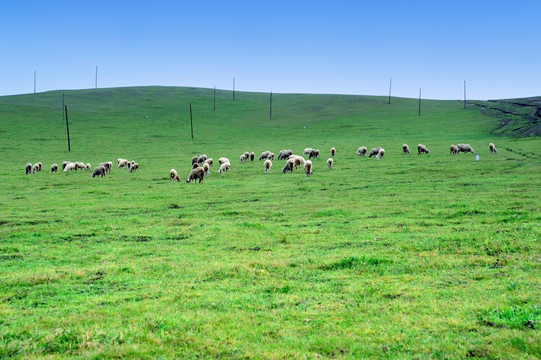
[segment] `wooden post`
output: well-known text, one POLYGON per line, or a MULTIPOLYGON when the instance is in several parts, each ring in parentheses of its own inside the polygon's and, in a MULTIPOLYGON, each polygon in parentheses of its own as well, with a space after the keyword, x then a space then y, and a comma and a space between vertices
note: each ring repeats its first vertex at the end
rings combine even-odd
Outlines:
POLYGON ((392 83, 392 79, 391 77, 390 82, 389 91, 388 104, 391 104, 391 91, 392 83))
POLYGON ((421 113, 421 89, 420 87, 419 94, 419 105, 418 114, 420 117, 421 113))
POLYGON ((192 107, 190 102, 190 116, 191 132, 191 137, 193 140, 193 127, 192 112, 192 107))
POLYGON ((95 87, 97 90, 98 75, 98 66, 96 66, 95 81, 95 87))
POLYGON ((213 111, 215 111, 216 97, 216 86, 214 86, 214 100, 213 107, 213 111))
POLYGON ((66 124, 67 132, 68 148, 69 153, 70 151, 70 137, 69 130, 68 113, 67 106, 66 104, 64 108, 65 110, 65 114, 66 124))
POLYGON ((465 110, 467 106, 466 93, 466 81, 464 81, 464 108, 465 110))
POLYGON ((270 93, 270 105, 269 116, 269 120, 273 119, 272 118, 272 90, 270 93))
POLYGON ((235 99, 235 77, 233 77, 233 102, 235 99))
POLYGON ((34 92, 32 93, 36 94, 36 69, 34 72, 34 92))

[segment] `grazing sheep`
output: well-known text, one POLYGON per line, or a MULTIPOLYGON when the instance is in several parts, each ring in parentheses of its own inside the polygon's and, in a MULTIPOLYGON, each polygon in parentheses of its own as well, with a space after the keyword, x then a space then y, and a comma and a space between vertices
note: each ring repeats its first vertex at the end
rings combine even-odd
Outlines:
POLYGON ((289 156, 291 156, 293 154, 292 150, 287 150, 283 149, 285 150, 280 150, 278 157, 278 160, 287 160, 289 156))
POLYGON ((265 152, 262 152, 258 160, 267 159, 267 156, 272 152, 268 151, 263 151, 265 152))
POLYGON ((64 168, 63 172, 69 172, 67 171, 77 170, 76 164, 74 163, 68 163, 64 168))
POLYGON ((458 154, 459 152, 458 147, 455 145, 450 145, 450 154, 453 155, 458 154))
POLYGON ((291 155, 288 160, 293 160, 294 167, 297 168, 301 165, 303 165, 304 164, 306 160, 301 156, 295 155, 291 155))
POLYGON ((75 166, 75 170, 84 169, 86 169, 86 165, 82 162, 78 161, 80 162, 74 162, 75 166))
POLYGON ((357 152, 358 157, 359 156, 366 156, 367 150, 367 148, 363 146, 360 146, 357 152))
POLYGON ((410 154, 410 150, 408 145, 407 144, 403 144, 402 146, 403 154, 410 154))
POLYGON ((317 148, 315 151, 315 157, 318 158, 320 157, 320 152, 317 148))
POLYGON ((255 158, 255 154, 256 153, 252 152, 250 154, 250 161, 252 161, 253 162, 255 158))
POLYGON ((246 160, 249 160, 250 156, 250 152, 245 152, 244 154, 246 158, 246 160))
POLYGON ((209 175, 210 173, 210 166, 209 164, 205 162, 206 163, 203 163, 202 167, 205 172, 206 175, 209 175))
POLYGON ((131 173, 138 170, 139 166, 140 165, 136 162, 135 162, 131 165, 130 169, 130 173, 131 173))
POLYGON ((429 154, 429 152, 427 148, 424 144, 418 144, 418 155, 422 154, 423 153, 429 154))
POLYGON ((197 163, 201 164, 204 163, 207 158, 207 155, 205 154, 200 155, 197 159, 197 163))
POLYGON ((304 167, 306 172, 306 176, 311 176, 312 172, 312 162, 309 160, 308 160, 304 163, 304 167))
POLYGON ((199 167, 192 169, 187 179, 186 178, 186 183, 188 183, 193 180, 197 180, 198 179, 200 184, 202 182, 205 174, 205 172, 202 167, 199 167))
POLYGON ((97 176, 99 176, 104 177, 106 173, 106 170, 104 166, 100 165, 101 166, 98 166, 93 170, 92 177, 93 178, 97 176))
POLYGON ((200 166, 198 163, 193 163, 192 165, 192 169, 194 169, 200 166))
POLYGON ((219 158, 218 162, 220 166, 225 163, 228 162, 230 162, 228 158, 222 157, 223 158, 219 158))
POLYGON ((210 166, 214 165, 213 164, 213 159, 211 158, 207 158, 209 159, 205 160, 205 164, 206 163, 210 166))
POLYGON ((121 159, 119 163, 118 161, 118 165, 117 168, 127 167, 129 163, 129 161, 125 159, 121 159))
POLYGON ((328 158, 327 163, 329 169, 332 169, 333 164, 333 160, 332 158, 328 158))
POLYGON ((497 153, 498 151, 493 143, 489 143, 489 149, 491 153, 497 153))
POLYGON ((196 164, 198 160, 198 156, 193 156, 192 159, 192 166, 195 162, 196 164))
POLYGON ((295 159, 288 159, 282 171, 284 174, 288 171, 293 172, 293 168, 295 165, 295 159))
POLYGON ((103 162, 98 165, 99 166, 104 166, 106 170, 106 172, 111 173, 112 167, 112 162, 110 161, 108 162, 103 162))
POLYGON ((458 153, 465 152, 469 152, 473 154, 474 152, 473 148, 468 144, 458 144, 457 146, 458 150, 458 153))
POLYGON ((38 171, 41 171, 42 169, 42 163, 40 162, 37 163, 38 167, 38 171))
POLYGON ((27 163, 25 166, 25 175, 27 175, 31 173, 32 171, 32 165, 31 163, 27 163))
POLYGON ((242 163, 246 162, 247 158, 245 153, 240 156, 240 160, 242 163))
POLYGON ((311 149, 308 154, 308 157, 309 159, 314 157, 315 159, 316 155, 316 151, 315 149, 311 149))
POLYGON ((302 155, 304 156, 305 155, 310 154, 310 152, 315 151, 315 149, 311 148, 305 148, 302 155))
POLYGON ((266 172, 267 174, 270 170, 272 166, 272 161, 269 159, 267 159, 264 163, 265 174, 266 172))
POLYGON ((267 155, 267 159, 270 160, 274 160, 274 158, 275 154, 271 152, 267 155))
POLYGON ((120 162, 124 160, 127 161, 127 159, 119 158, 116 160, 117 164, 117 165, 121 163, 120 162))
POLYGON ((371 149, 369 154, 369 158, 373 156, 377 156, 379 152, 382 148, 380 147, 376 147, 371 149))
POLYGON ((36 173, 39 172, 39 164, 37 163, 33 165, 32 168, 32 173, 36 173))
POLYGON ((50 171, 51 173, 53 172, 57 172, 58 170, 58 165, 55 163, 51 165, 50 171))
POLYGON ((384 156, 385 155, 385 151, 382 147, 378 152, 378 153, 376 157, 377 161, 378 160, 384 156))
POLYGON ((72 162, 69 161, 65 161, 61 163, 62 167, 62 170, 64 170, 65 166, 70 163, 72 162))
POLYGON ((223 163, 222 163, 219 168, 218 173, 222 173, 227 171, 230 170, 231 166, 230 162, 228 161, 223 163))
POLYGON ((330 150, 331 156, 333 157, 335 156, 336 150, 333 146, 330 150))
POLYGON ((90 170, 91 168, 91 164, 90 163, 86 163, 85 166, 85 170, 90 170))
POLYGON ((178 182, 180 182, 180 178, 176 170, 175 169, 171 169, 170 172, 170 182, 172 182, 176 180, 178 182))

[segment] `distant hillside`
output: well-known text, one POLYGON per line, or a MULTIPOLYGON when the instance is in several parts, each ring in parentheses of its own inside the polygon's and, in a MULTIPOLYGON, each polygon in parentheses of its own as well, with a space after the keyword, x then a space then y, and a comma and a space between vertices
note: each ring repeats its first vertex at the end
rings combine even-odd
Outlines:
POLYGON ((541 136, 541 97, 528 98, 501 100, 477 101, 471 101, 470 103, 481 110, 485 114, 502 119, 501 125, 491 131, 492 134, 515 137, 541 136))

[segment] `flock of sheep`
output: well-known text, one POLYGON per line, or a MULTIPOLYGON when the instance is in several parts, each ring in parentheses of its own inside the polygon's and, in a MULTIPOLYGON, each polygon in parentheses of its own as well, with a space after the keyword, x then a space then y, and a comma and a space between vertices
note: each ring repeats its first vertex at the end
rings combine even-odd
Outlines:
MULTIPOLYGON (((292 172, 302 166, 304 169, 306 176, 311 176, 313 172, 313 165, 311 160, 307 160, 303 157, 308 154, 308 159, 315 158, 319 158, 320 154, 319 150, 311 148, 305 148, 301 156, 293 154, 292 150, 280 149, 277 160, 286 160, 285 166, 281 169, 283 173, 292 172)), ((186 183, 199 181, 199 183, 203 182, 205 176, 210 174, 210 168, 213 164, 213 159, 204 154, 192 157, 192 168, 186 180, 186 183)), ((366 147, 360 146, 357 152, 357 156, 366 156, 367 152, 369 158, 375 156, 379 161, 385 154, 385 149, 378 147, 374 147, 368 152, 366 147)), ((259 161, 264 160, 263 167, 266 174, 272 168, 275 155, 272 151, 263 151, 259 157, 259 161)), ((450 145, 450 154, 469 153, 474 153, 473 148, 468 144, 450 145)), ((219 167, 218 173, 223 173, 231 169, 231 161, 227 158, 223 157, 218 159, 219 167)), ((255 152, 244 152, 240 157, 240 162, 244 163, 249 160, 254 162, 255 158, 255 152)), ((332 147, 330 150, 331 157, 327 159, 327 167, 332 170, 336 148, 332 147)), ((176 169, 170 169, 170 182, 176 181, 180 183, 180 177, 176 169)), ((417 144, 418 154, 429 154, 428 148, 423 144, 417 144)), ((406 144, 402 144, 402 150, 403 154, 410 154, 410 147, 406 144)), ((496 153, 498 152, 494 144, 490 142, 489 147, 490 153, 496 153)))
MULTIPOLYGON (((76 162, 64 161, 61 166, 63 172, 82 170, 91 170, 91 163, 76 162)), ((93 170, 92 176, 93 178, 99 176, 104 177, 107 173, 111 173, 113 163, 110 161, 99 163, 99 165, 93 170)), ((138 162, 133 161, 129 161, 126 159, 119 158, 116 162, 117 162, 117 168, 127 168, 131 172, 138 170, 139 166, 138 162)), ((25 167, 25 174, 36 173, 41 171, 43 163, 39 162, 35 164, 27 163, 25 167)), ((55 163, 51 165, 50 170, 51 173, 58 172, 59 166, 55 163)))
MULTIPOLYGON (((305 148, 301 156, 293 154, 292 150, 280 149, 277 160, 286 160, 285 166, 281 169, 283 173, 292 172, 302 166, 304 169, 306 176, 311 176, 313 172, 313 166, 311 158, 319 158, 320 154, 319 150, 311 148, 305 148), (308 155, 308 161, 303 157, 308 155)), ((186 180, 187 183, 199 181, 199 183, 203 182, 205 176, 210 174, 210 168, 214 162, 212 158, 209 158, 204 154, 192 157, 192 168, 186 180)), ((366 156, 367 152, 369 158, 375 156, 379 161, 385 154, 385 149, 378 147, 373 147, 369 153, 366 146, 360 146, 357 151, 357 156, 366 156)), ((63 172, 76 171, 80 169, 88 170, 92 169, 90 163, 64 161, 61 166, 63 172)), ((107 173, 111 173, 113 163, 110 161, 100 163, 93 171, 92 177, 104 177, 107 173)), ((259 157, 259 161, 264 160, 263 166, 266 174, 272 169, 275 154, 270 151, 263 151, 259 157)), ((116 159, 117 168, 127 168, 131 172, 137 171, 140 165, 136 162, 121 158, 116 159)), ((473 148, 468 144, 450 145, 450 154, 453 155, 463 153, 474 153, 473 148)), ((228 158, 222 157, 218 159, 219 168, 217 172, 221 174, 231 169, 231 163, 228 158)), ((34 164, 28 162, 25 167, 25 174, 36 173, 41 171, 43 163, 39 162, 34 164)), ((255 152, 244 152, 240 157, 241 163, 255 160, 255 152)), ((332 147, 330 150, 331 157, 327 159, 327 167, 332 170, 336 148, 332 147)), ((170 169, 170 182, 176 181, 180 182, 180 178, 176 169, 170 169)), ((428 148, 423 144, 418 144, 417 149, 419 155, 424 154, 429 154, 428 148)), ((402 144, 402 150, 403 154, 410 154, 410 147, 406 144, 402 144)), ((494 144, 490 142, 488 150, 492 153, 498 152, 494 144)), ((56 163, 51 165, 50 172, 58 172, 58 166, 56 163)))

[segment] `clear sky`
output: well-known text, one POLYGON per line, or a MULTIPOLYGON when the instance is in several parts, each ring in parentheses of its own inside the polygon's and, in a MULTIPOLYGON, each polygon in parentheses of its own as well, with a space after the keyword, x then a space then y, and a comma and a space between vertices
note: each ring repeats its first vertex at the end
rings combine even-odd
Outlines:
POLYGON ((489 1, 484 0, 426 1, 341 1, 281 1, 194 0, 188 1, 114 1, 4 0, 0 8, 0 96, 33 92, 35 70, 37 74, 37 91, 94 88, 95 70, 98 65, 98 87, 112 87, 150 85, 232 88, 232 78, 236 77, 236 90, 283 93, 324 93, 374 95, 388 95, 390 78, 393 96, 417 98, 420 87, 424 98, 441 99, 459 99, 463 97, 463 81, 467 81, 467 95, 471 100, 541 96, 541 0, 489 1))

